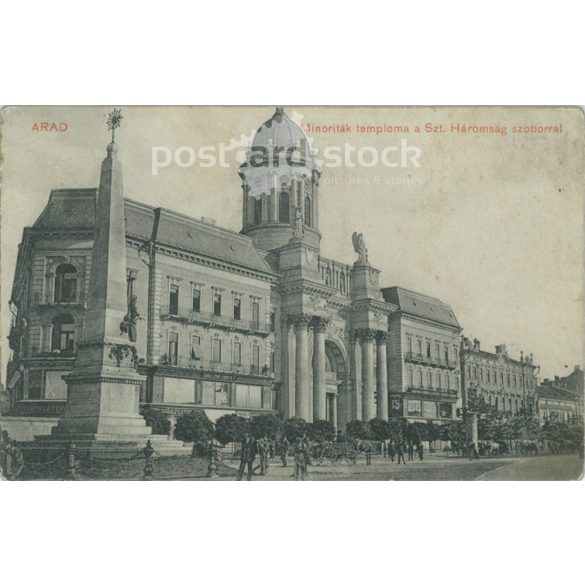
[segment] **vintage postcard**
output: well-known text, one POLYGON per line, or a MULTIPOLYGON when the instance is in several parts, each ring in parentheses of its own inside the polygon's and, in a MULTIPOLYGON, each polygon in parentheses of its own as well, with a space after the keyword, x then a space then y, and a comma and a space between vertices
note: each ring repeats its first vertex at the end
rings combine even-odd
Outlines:
POLYGON ((452 480, 576 480, 583 475, 585 128, 583 110, 575 107, 142 107, 118 105, 109 107, 5 107, 1 112, 1 356, 0 471, 3 480, 205 480, 209 481, 452 480))

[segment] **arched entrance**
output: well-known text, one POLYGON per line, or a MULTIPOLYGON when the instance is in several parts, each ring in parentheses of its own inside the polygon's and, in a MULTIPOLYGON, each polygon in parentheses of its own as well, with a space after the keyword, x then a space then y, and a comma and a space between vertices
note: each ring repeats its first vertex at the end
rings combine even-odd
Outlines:
POLYGON ((330 339, 326 339, 325 344, 325 348, 326 358, 325 362, 326 376, 326 420, 332 424, 337 428, 344 429, 346 424, 349 420, 350 406, 350 397, 348 381, 349 379, 349 370, 345 354, 337 343, 330 339))

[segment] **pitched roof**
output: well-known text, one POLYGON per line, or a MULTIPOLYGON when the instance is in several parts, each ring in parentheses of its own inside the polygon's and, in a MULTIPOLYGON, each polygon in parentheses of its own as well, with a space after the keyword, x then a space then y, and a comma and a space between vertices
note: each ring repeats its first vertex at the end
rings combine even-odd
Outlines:
POLYGON ((50 194, 49 201, 43 211, 37 219, 33 227, 38 228, 93 228, 95 223, 95 207, 98 189, 93 188, 82 188, 78 189, 66 189, 52 190, 50 194))
POLYGON ((382 292, 386 301, 393 304, 398 305, 400 311, 406 314, 448 325, 453 327, 460 328, 460 326, 451 307, 438 299, 399 287, 382 288, 382 292))
MULTIPOLYGON (((274 273, 264 256, 255 247, 252 238, 203 222, 164 208, 155 208, 126 198, 125 206, 126 234, 143 239, 151 239, 156 217, 159 217, 156 241, 168 245, 251 269, 267 273, 274 273)), ((93 228, 95 224, 95 211, 98 189, 62 189, 52 191, 47 205, 35 223, 33 227, 46 229, 73 228, 93 228)))
POLYGON ((271 274, 272 270, 269 265, 259 253, 250 237, 244 236, 217 226, 193 219, 166 209, 161 209, 157 235, 157 241, 203 255, 271 274))
POLYGON ((578 395, 577 394, 566 389, 555 386, 547 385, 540 385, 538 388, 538 394, 539 398, 545 398, 549 399, 571 401, 573 402, 584 398, 578 395))

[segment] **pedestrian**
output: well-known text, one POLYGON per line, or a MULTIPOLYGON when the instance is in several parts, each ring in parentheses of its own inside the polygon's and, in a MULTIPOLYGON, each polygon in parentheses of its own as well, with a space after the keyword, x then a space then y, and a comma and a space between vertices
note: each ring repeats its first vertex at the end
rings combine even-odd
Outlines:
POLYGON ((268 459, 270 448, 270 442, 267 436, 265 434, 258 442, 258 450, 260 457, 260 475, 265 476, 267 472, 268 468, 268 459))
POLYGON ((281 448, 281 454, 282 466, 287 468, 288 462, 289 446, 289 442, 287 438, 286 434, 284 434, 282 439, 281 448))
POLYGON ((395 456, 395 451, 394 446, 392 441, 389 441, 387 450, 388 452, 388 456, 393 464, 395 456))
POLYGON ((271 460, 274 460, 275 456, 276 448, 276 439, 277 438, 273 437, 269 440, 269 455, 271 460))
POLYGON ((24 459, 21 451, 8 435, 8 434, 5 430, 2 434, 2 440, 0 450, 0 475, 7 480, 16 480, 21 473, 24 467, 24 459))
POLYGON ((242 444, 241 456, 240 461, 240 466, 238 472, 238 481, 242 479, 247 465, 247 480, 251 482, 254 470, 253 465, 256 457, 257 449, 257 444, 255 439, 251 435, 246 435, 242 444))
POLYGON ((417 446, 417 453, 420 461, 423 461, 423 452, 424 448, 422 442, 419 442, 417 446))
POLYGON ((294 450, 294 462, 295 466, 294 473, 295 480, 303 481, 305 478, 307 470, 307 466, 306 461, 307 457, 306 448, 306 443, 304 442, 302 437, 298 437, 295 443, 294 450))
POLYGON ((408 446, 408 459, 409 461, 413 461, 414 451, 414 446, 412 442, 413 441, 409 441, 408 446))
POLYGON ((305 474, 309 473, 308 472, 308 466, 312 464, 311 457, 311 444, 308 436, 306 432, 303 432, 302 436, 302 440, 303 446, 305 453, 305 474))
POLYGON ((404 445, 399 441, 398 440, 396 447, 397 462, 400 465, 401 460, 403 464, 406 465, 406 462, 404 456, 404 445))

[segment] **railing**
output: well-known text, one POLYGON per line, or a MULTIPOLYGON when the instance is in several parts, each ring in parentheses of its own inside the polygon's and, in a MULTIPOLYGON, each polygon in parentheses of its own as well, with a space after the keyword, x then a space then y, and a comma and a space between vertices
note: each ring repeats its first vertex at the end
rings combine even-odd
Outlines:
POLYGON ((62 415, 65 410, 66 400, 23 400, 16 402, 10 414, 14 416, 25 416, 48 417, 53 417, 62 415))
POLYGON ((39 357, 62 358, 74 358, 76 355, 76 351, 66 350, 54 350, 50 351, 40 350, 34 346, 31 349, 29 356, 32 357, 39 357))
POLYGON ((248 375, 253 375, 273 378, 274 374, 268 366, 258 366, 246 364, 235 364, 228 362, 219 362, 190 358, 179 356, 175 359, 170 359, 166 354, 160 357, 160 364, 167 366, 185 368, 196 370, 221 372, 248 375))
POLYGON ((425 355, 417 353, 411 352, 405 352, 404 356, 407 361, 440 367, 451 369, 455 369, 457 366, 455 361, 451 360, 447 360, 435 357, 429 357, 425 355))
POLYGON ((254 320, 234 319, 236 318, 206 312, 194 311, 190 309, 181 307, 175 308, 168 305, 161 306, 160 315, 162 319, 173 319, 202 324, 244 331, 251 331, 264 334, 270 333, 271 329, 269 324, 254 320))

